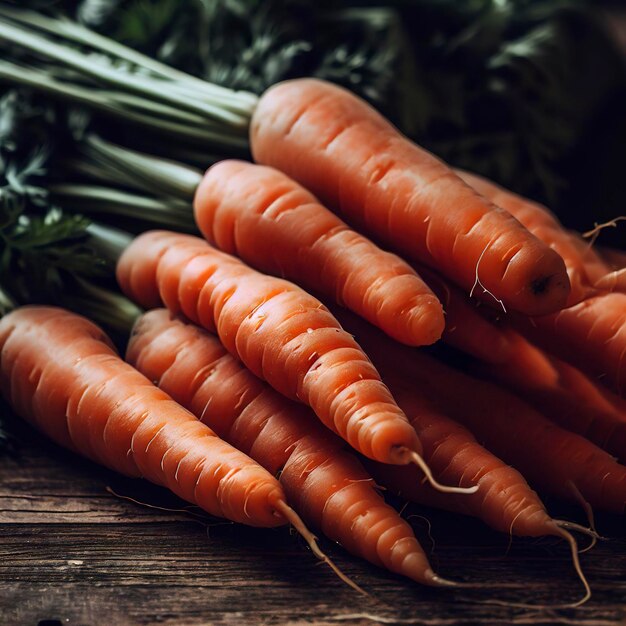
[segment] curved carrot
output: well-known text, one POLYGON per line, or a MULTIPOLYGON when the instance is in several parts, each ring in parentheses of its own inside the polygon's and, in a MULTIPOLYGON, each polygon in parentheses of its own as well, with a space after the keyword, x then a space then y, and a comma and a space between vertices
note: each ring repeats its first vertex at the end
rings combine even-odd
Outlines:
POLYGON ((285 496, 280 484, 263 468, 225 442, 141 374, 120 359, 101 330, 86 319, 63 310, 49 307, 24 307, 9 314, 0 321, 0 377, 3 393, 19 414, 60 444, 110 468, 130 476, 142 477, 169 488, 180 497, 199 506, 211 514, 254 526, 275 527, 288 522, 283 513, 285 496))
POLYGON ((156 288, 168 309, 175 313, 181 312, 188 318, 218 335, 228 351, 239 359, 254 373, 286 396, 309 405, 324 423, 366 456, 388 463, 406 464, 413 462, 420 466, 431 483, 444 490, 459 491, 460 488, 437 485, 423 461, 419 440, 368 358, 351 336, 319 301, 289 282, 258 273, 232 257, 216 250, 198 238, 161 231, 146 232, 134 240, 121 256, 117 269, 118 280, 125 293, 145 306, 149 306, 156 288))
POLYGON ((411 267, 397 256, 382 250, 366 238, 353 230, 317 201, 313 195, 282 173, 274 169, 240 161, 220 161, 208 170, 195 194, 194 213, 199 228, 208 241, 227 253, 235 255, 259 270, 293 280, 305 288, 319 292, 352 310, 383 330, 393 338, 410 345, 424 345, 433 343, 440 338, 444 325, 443 310, 437 298, 411 267))
POLYGON ((342 88, 314 79, 299 79, 276 84, 262 96, 253 116, 250 133, 252 152, 256 161, 279 168, 312 191, 323 203, 341 212, 347 220, 403 253, 436 269, 468 291, 482 285, 508 308, 532 315, 552 312, 564 307, 569 291, 569 284, 562 259, 525 229, 507 212, 488 203, 454 174, 444 163, 409 141, 368 105, 342 88))
POLYGON ((379 496, 371 479, 356 458, 345 449, 345 444, 318 422, 306 407, 294 403, 267 386, 233 358, 215 337, 192 325, 172 317, 168 311, 160 309, 145 314, 137 321, 128 348, 126 359, 227 441, 253 458, 279 479, 290 502, 306 521, 321 529, 329 538, 373 563, 427 584, 451 584, 434 574, 421 547, 408 524, 379 496))
POLYGON ((566 230, 553 214, 544 206, 517 195, 479 176, 460 170, 455 171, 466 183, 491 202, 507 211, 538 238, 558 253, 565 263, 569 277, 571 288, 568 304, 575 304, 595 293, 597 282, 603 280, 610 269, 594 248, 577 233, 566 230))

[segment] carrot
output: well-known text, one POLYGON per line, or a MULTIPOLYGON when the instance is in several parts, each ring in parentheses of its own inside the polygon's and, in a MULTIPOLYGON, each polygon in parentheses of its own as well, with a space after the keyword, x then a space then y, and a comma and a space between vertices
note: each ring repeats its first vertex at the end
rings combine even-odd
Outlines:
MULTIPOLYGON (((132 242, 119 259, 116 276, 124 292, 144 307, 152 306, 156 292, 170 311, 183 314, 192 321, 217 334, 228 351, 243 362, 250 370, 284 395, 309 405, 324 423, 366 456, 385 462, 401 464, 416 463, 435 485, 422 457, 418 438, 371 363, 350 334, 344 331, 329 311, 316 299, 289 282, 258 273, 236 259, 216 250, 199 238, 162 231, 152 231, 141 235, 132 242)), ((459 487, 437 487, 458 492, 459 487)))
POLYGON ((626 391, 626 293, 613 292, 594 296, 556 314, 528 319, 520 317, 515 320, 519 330, 535 344, 577 367, 594 379, 611 388, 621 395, 626 391))
POLYGON ((136 324, 128 346, 126 359, 227 441, 253 458, 280 480, 289 501, 308 523, 320 529, 331 539, 341 544, 354 554, 422 583, 434 585, 453 585, 435 574, 408 524, 379 495, 372 480, 354 455, 345 450, 345 444, 317 421, 308 408, 290 401, 257 378, 230 355, 216 337, 159 309, 144 314, 136 324))
POLYGON ((19 413, 58 443, 95 461, 130 476, 142 476, 173 491, 211 514, 251 525, 273 527, 286 523, 284 493, 279 483, 265 470, 228 444, 117 356, 109 340, 99 328, 84 318, 58 308, 33 306, 19 309, 0 320, 0 361, 2 392, 19 413))
POLYGON ((451 284, 434 271, 420 265, 418 269, 420 274, 441 301, 444 307, 446 323, 442 338, 445 343, 477 358, 492 363, 503 363, 513 358, 513 353, 508 337, 508 330, 491 322, 478 312, 477 307, 459 288, 451 284))
POLYGON ((464 183, 441 161, 409 141, 368 105, 342 88, 314 79, 302 79, 276 84, 262 96, 253 116, 250 131, 252 153, 257 162, 277 167, 312 191, 323 203, 341 212, 347 221, 413 259, 433 267, 468 291, 480 284, 510 309, 533 315, 550 313, 564 307, 569 291, 569 284, 562 259, 530 233, 505 211, 490 204, 464 183))
POLYGON ((626 412, 623 407, 626 403, 618 397, 610 398, 609 392, 603 392, 584 374, 570 365, 546 354, 518 335, 511 335, 516 357, 515 362, 501 363, 496 366, 489 364, 475 366, 474 370, 479 374, 504 385, 523 398, 552 421, 572 432, 578 433, 615 457, 623 464, 626 460, 626 412))
POLYGON ((433 343, 440 338, 444 325, 443 310, 437 298, 411 267, 396 255, 383 251, 365 237, 354 231, 321 204, 306 190, 277 170, 240 161, 220 161, 208 170, 195 194, 194 209, 197 225, 208 241, 225 252, 236 256, 263 272, 274 274, 295 281, 306 289, 317 291, 352 310, 383 330, 394 339, 410 345, 424 345, 433 343))
POLYGON ((554 215, 545 207, 513 193, 479 176, 456 169, 457 174, 468 184, 487 199, 511 214, 532 233, 558 253, 565 263, 569 277, 571 288, 568 304, 574 304, 594 294, 597 283, 603 280, 610 269, 597 252, 577 233, 566 230, 554 215))
POLYGON ((409 349, 389 341, 370 327, 349 322, 345 317, 340 317, 345 327, 354 332, 380 370, 401 371, 403 379, 430 408, 448 416, 469 429, 488 450, 520 471, 529 483, 546 492, 566 500, 579 502, 575 489, 593 506, 608 511, 623 513, 626 505, 626 467, 620 465, 607 453, 582 437, 558 426, 514 395, 486 381, 471 377, 440 362, 423 352, 409 349))
POLYGON ((168 488, 180 497, 211 514, 256 527, 274 527, 291 523, 307 542, 315 555, 330 566, 343 581, 364 594, 362 589, 342 573, 319 548, 315 538, 290 506, 280 483, 256 462, 218 437, 213 431, 118 356, 109 339, 97 326, 81 316, 54 307, 30 306, 17 309, 0 320, 0 384, 4 396, 19 414, 59 444, 90 459, 131 477, 142 477, 168 488))

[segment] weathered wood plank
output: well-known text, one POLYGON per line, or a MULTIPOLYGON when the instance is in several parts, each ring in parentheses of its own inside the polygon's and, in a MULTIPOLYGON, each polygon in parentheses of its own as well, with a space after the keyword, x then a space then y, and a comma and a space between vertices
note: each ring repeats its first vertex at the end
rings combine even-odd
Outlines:
MULTIPOLYGON (((581 592, 563 544, 555 539, 515 540, 507 554, 509 539, 491 532, 476 521, 427 510, 437 544, 431 561, 444 576, 481 583, 488 588, 443 591, 421 588, 351 557, 334 545, 323 544, 341 567, 378 600, 362 599, 340 582, 326 567, 317 564, 302 541, 285 529, 264 530, 145 508, 106 493, 105 487, 160 506, 180 508, 183 504, 163 491, 140 481, 126 479, 62 451, 29 432, 32 443, 23 448, 22 459, 0 459, 0 625, 36 625, 41 620, 56 620, 71 626, 162 624, 169 626, 256 624, 372 624, 357 614, 370 613, 390 619, 435 626, 454 624, 568 624, 584 626, 613 626, 626 620, 626 544, 622 519, 601 517, 600 529, 616 539, 602 543, 581 559, 595 591, 593 600, 581 609, 553 611, 487 605, 489 599, 534 603, 571 601, 581 592)), ((425 524, 415 517, 416 529, 425 546, 429 545, 425 524)))

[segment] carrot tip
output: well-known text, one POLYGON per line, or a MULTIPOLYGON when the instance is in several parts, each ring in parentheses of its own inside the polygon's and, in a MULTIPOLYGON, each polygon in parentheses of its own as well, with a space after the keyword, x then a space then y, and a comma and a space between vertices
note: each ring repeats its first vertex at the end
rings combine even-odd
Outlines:
POLYGON ((361 594, 371 598, 371 595, 345 574, 340 569, 318 546, 316 537, 306 526, 298 514, 284 500, 278 500, 275 504, 276 509, 295 529, 306 541, 314 555, 323 562, 327 564, 340 579, 349 586, 361 594))
POLYGON ((479 485, 468 487, 451 486, 443 485, 434 478, 430 469, 422 457, 416 452, 412 451, 410 454, 410 460, 414 463, 421 469, 430 485, 435 489, 441 492, 447 493, 468 494, 472 494, 477 492, 479 488, 479 485))

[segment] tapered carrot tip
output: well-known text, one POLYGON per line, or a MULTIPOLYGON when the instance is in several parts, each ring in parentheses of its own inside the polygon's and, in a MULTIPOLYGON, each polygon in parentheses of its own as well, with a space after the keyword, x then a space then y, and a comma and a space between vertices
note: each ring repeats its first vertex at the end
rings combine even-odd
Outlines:
POLYGON ((285 501, 280 499, 274 502, 274 504, 277 514, 287 520, 302 537, 306 541, 314 555, 321 561, 327 564, 335 574, 341 580, 353 589, 363 595, 370 597, 370 594, 361 587, 341 570, 319 547, 316 536, 309 530, 295 510, 290 507, 285 501))

